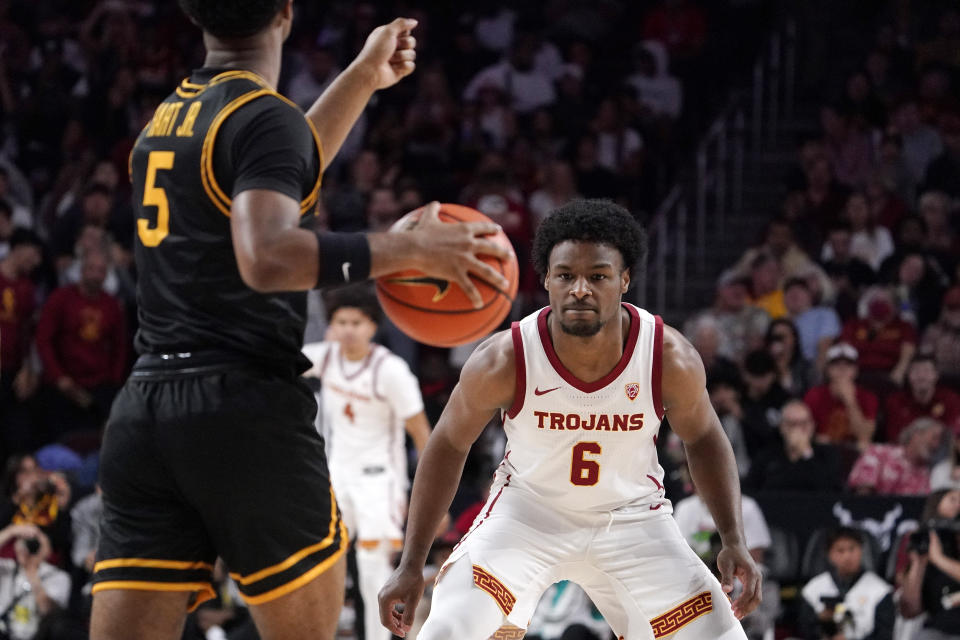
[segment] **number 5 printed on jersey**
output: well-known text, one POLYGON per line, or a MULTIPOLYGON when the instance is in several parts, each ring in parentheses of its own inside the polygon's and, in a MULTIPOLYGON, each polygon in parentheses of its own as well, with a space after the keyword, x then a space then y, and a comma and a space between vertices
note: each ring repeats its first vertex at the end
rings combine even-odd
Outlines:
POLYGON ((571 470, 570 479, 571 483, 577 486, 592 486, 596 485, 599 479, 600 465, 598 461, 591 459, 585 458, 585 455, 591 454, 599 456, 602 452, 602 448, 600 444, 596 442, 580 442, 575 445, 572 450, 571 470))
POLYGON ((145 247, 156 247, 169 235, 169 205, 166 193, 163 188, 155 186, 157 171, 162 170, 169 170, 174 167, 174 151, 153 151, 149 153, 143 199, 143 207, 157 207, 156 225, 152 228, 148 219, 142 218, 137 219, 137 227, 139 238, 145 247))

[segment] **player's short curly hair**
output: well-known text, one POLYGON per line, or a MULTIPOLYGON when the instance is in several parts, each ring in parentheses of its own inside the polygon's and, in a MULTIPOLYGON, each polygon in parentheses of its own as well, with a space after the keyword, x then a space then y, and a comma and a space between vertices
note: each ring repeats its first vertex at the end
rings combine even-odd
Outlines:
POLYGON ((331 321, 335 312, 341 308, 347 307, 358 309, 375 323, 379 324, 381 320, 381 309, 375 293, 369 283, 360 283, 326 290, 322 295, 325 307, 327 322, 331 321))
POLYGON ((189 18, 206 32, 221 38, 240 38, 254 35, 264 29, 283 7, 287 0, 179 0, 180 6, 189 18))
POLYGON ((537 231, 533 242, 532 257, 536 271, 542 277, 546 274, 552 249, 558 244, 568 240, 605 244, 616 248, 622 256, 624 268, 631 269, 647 254, 647 237, 644 228, 629 211, 609 200, 601 199, 576 199, 558 208, 543 221, 537 231))

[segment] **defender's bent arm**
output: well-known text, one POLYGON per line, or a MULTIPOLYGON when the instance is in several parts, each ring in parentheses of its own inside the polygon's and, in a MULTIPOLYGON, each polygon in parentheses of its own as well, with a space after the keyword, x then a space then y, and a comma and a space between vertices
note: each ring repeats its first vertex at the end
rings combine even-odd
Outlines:
POLYGON ((680 333, 669 327, 664 327, 662 394, 666 415, 673 430, 684 441, 691 475, 698 492, 714 519, 724 547, 717 560, 725 592, 732 590, 733 577, 740 578, 745 590, 733 604, 735 614, 739 619, 751 612, 760 602, 761 573, 746 547, 743 530, 740 487, 736 462, 731 445, 710 402, 705 386, 705 372, 698 354, 680 333))
POLYGON ((477 349, 464 366, 460 380, 428 441, 418 465, 412 492, 405 544, 399 567, 380 592, 380 620, 391 632, 402 637, 411 627, 416 606, 423 592, 422 570, 438 527, 454 497, 469 450, 496 410, 509 407, 513 400, 515 381, 515 368, 512 341, 510 332, 502 332, 492 337, 477 349), (402 617, 393 607, 398 604, 403 604, 402 617))

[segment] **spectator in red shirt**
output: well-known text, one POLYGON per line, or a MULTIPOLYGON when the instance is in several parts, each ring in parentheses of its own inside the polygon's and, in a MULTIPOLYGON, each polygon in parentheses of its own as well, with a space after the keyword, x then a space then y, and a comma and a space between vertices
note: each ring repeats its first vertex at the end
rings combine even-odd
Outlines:
POLYGON ((908 368, 906 388, 893 394, 887 398, 885 405, 886 423, 886 442, 897 442, 902 431, 915 420, 921 417, 929 417, 941 422, 956 437, 960 437, 960 395, 938 385, 939 376, 933 354, 922 353, 914 357, 908 368))
POLYGON ((930 491, 930 476, 934 455, 942 440, 943 425, 937 421, 929 418, 919 418, 908 426, 901 434, 899 444, 871 444, 860 457, 849 475, 848 486, 859 493, 875 493, 883 495, 927 495, 930 491))
POLYGON ((2 428, 2 440, 7 453, 22 452, 31 448, 29 419, 24 402, 34 393, 37 383, 37 376, 30 365, 29 350, 32 338, 35 310, 35 288, 28 276, 40 264, 42 257, 42 246, 38 237, 30 230, 18 229, 11 234, 9 252, 0 262, 0 424, 2 428))
POLYGON ((45 382, 52 387, 48 409, 48 426, 55 436, 67 430, 99 428, 122 380, 127 361, 127 338, 123 311, 117 299, 102 289, 108 268, 108 257, 100 251, 90 251, 81 256, 81 279, 78 284, 62 287, 54 291, 43 308, 37 330, 37 346, 44 368, 45 382))
POLYGON ((855 383, 858 371, 858 351, 848 343, 837 343, 826 352, 826 383, 811 388, 804 397, 804 401, 810 409, 816 423, 817 440, 823 442, 854 444, 861 452, 871 444, 876 427, 878 400, 876 396, 855 383))
POLYGON ((861 303, 862 317, 849 320, 844 324, 840 339, 852 345, 860 355, 859 365, 862 372, 860 383, 879 392, 891 390, 891 381, 897 386, 902 386, 908 365, 916 350, 917 336, 914 327, 898 317, 892 296, 886 289, 875 287, 865 292, 861 303))

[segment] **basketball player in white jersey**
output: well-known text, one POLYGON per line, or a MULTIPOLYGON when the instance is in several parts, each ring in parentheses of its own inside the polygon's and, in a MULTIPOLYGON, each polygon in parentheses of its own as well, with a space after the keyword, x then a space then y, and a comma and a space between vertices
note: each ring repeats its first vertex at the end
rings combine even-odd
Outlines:
POLYGON ((421 570, 437 525, 451 502, 469 449, 495 411, 502 411, 508 444, 485 506, 442 570, 420 640, 476 640, 521 638, 542 592, 553 582, 566 579, 582 586, 620 639, 734 640, 746 638, 738 620, 758 606, 761 576, 744 543, 738 476, 733 452, 706 393, 704 368, 697 354, 681 334, 644 310, 620 302, 630 283, 632 268, 644 251, 644 231, 626 210, 606 200, 577 200, 556 210, 538 229, 533 250, 535 265, 544 279, 550 305, 483 343, 464 365, 459 383, 428 442, 416 473, 405 545, 400 565, 380 593, 380 619, 393 633, 404 637, 423 589, 421 570), (694 481, 716 521, 724 545, 718 560, 722 585, 682 539, 665 496, 654 442, 663 416, 685 443, 694 481), (731 603, 727 596, 736 577, 744 584, 743 594, 731 603))
POLYGON ((380 309, 374 294, 365 284, 330 291, 325 297, 329 328, 328 340, 305 345, 303 350, 314 366, 304 374, 322 379, 323 421, 331 480, 348 531, 355 542, 360 594, 364 604, 365 640, 389 640, 390 634, 380 623, 376 595, 391 574, 392 556, 402 545, 408 483, 404 432, 409 433, 419 454, 423 449, 430 433, 417 380, 405 362, 386 348, 372 341, 378 325, 380 309))

